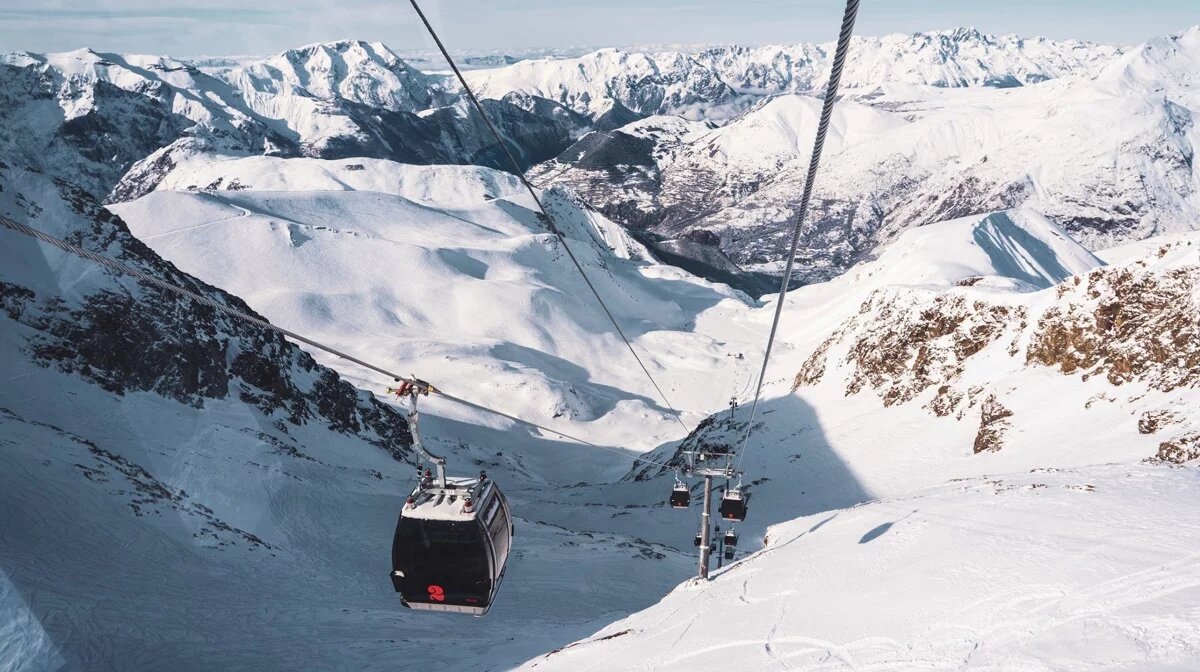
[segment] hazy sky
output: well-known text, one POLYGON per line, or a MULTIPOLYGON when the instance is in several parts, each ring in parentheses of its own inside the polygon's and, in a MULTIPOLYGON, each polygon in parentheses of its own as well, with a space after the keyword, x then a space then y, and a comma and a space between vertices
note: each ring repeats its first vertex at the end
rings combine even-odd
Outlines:
MULTIPOLYGON (((430 47, 406 0, 208 0, 203 2, 171 0, 6 0, 0 10, 0 50, 62 51, 87 46, 100 50, 170 54, 180 56, 272 53, 311 42, 344 38, 380 40, 399 50, 430 47)), ((752 44, 832 40, 844 5, 842 0, 424 0, 422 5, 453 50, 661 44, 743 43, 752 44)), ((862 0, 857 33, 865 36, 972 25, 984 31, 1130 44, 1200 23, 1200 0, 969 0, 862 0)))

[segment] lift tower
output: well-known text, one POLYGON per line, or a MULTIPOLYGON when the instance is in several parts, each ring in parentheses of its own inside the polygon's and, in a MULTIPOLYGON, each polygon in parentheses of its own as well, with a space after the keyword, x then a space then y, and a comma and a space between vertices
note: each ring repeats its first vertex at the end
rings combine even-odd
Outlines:
POLYGON ((691 474, 704 477, 704 492, 700 534, 698 573, 698 577, 702 579, 708 579, 711 548, 711 502, 714 477, 723 477, 730 481, 735 478, 741 473, 734 469, 731 454, 725 453, 725 463, 722 467, 700 466, 712 456, 704 453, 696 453, 694 457, 696 466, 692 467, 691 474))

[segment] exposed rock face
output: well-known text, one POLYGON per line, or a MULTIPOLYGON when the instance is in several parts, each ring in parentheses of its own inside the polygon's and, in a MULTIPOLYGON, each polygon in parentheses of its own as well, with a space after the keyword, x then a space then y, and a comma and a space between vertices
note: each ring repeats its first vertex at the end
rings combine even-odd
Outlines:
POLYGON ((851 370, 845 391, 848 396, 869 388, 879 393, 885 405, 908 402, 935 385, 944 387, 958 380, 969 358, 998 340, 1008 328, 1024 319, 1024 308, 992 304, 957 294, 939 294, 924 302, 912 302, 909 290, 881 290, 874 293, 859 309, 859 317, 852 318, 806 361, 794 381, 794 387, 814 385, 825 375, 828 353, 834 342, 853 333, 853 340, 845 360, 851 370))
POLYGON ((1114 386, 1138 379, 1161 391, 1169 391, 1182 387, 1196 387, 1200 381, 1200 267, 1194 266, 1157 271, 1135 266, 1094 272, 1058 289, 1059 304, 1046 311, 1039 320, 1027 353, 1028 361, 1057 368, 1066 374, 1082 372, 1085 378, 1103 374, 1114 386))
POLYGON ((1193 433, 1170 441, 1163 442, 1160 446, 1156 457, 1164 461, 1175 464, 1181 464, 1200 459, 1200 434, 1193 433))
POLYGON ((981 416, 980 427, 975 439, 973 449, 976 454, 983 452, 997 452, 1004 446, 1004 433, 1011 425, 1008 419, 1013 416, 1013 412, 1000 403, 995 395, 989 395, 981 405, 981 416))
POLYGON ((1152 411, 1147 411, 1138 419, 1138 429, 1141 434, 1153 434, 1157 432, 1165 426, 1175 423, 1179 418, 1174 412, 1163 410, 1156 410, 1152 411))

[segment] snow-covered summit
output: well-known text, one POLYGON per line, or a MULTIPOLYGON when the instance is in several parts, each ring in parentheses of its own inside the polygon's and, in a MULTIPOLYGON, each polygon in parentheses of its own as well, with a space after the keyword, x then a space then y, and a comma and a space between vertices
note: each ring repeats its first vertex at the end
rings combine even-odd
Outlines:
POLYGON ((311 99, 321 101, 342 100, 385 110, 414 112, 433 107, 446 94, 439 78, 428 76, 407 64, 383 43, 354 40, 315 43, 230 69, 222 75, 236 86, 259 112, 268 116, 279 113, 277 97, 311 99))
POLYGON ((1101 82, 1116 86, 1126 86, 1138 91, 1168 91, 1175 93, 1182 89, 1194 92, 1200 88, 1200 24, 1179 33, 1155 38, 1132 50, 1106 68, 1099 76, 1101 82))
MULTIPOLYGON (((733 121, 698 140, 679 159, 676 165, 694 163, 710 166, 714 163, 726 166, 729 173, 738 176, 754 173, 756 177, 763 177, 758 171, 774 170, 783 163, 810 155, 823 103, 817 99, 791 93, 766 99, 733 121)), ((903 117, 857 103, 847 102, 835 107, 825 147, 830 154, 838 153, 846 146, 893 132, 909 123, 903 117)))
POLYGON ((543 59, 524 61, 503 68, 475 71, 466 74, 468 81, 482 97, 500 98, 514 92, 555 100, 582 114, 596 118, 611 109, 614 102, 642 116, 659 113, 673 113, 694 107, 730 103, 736 93, 712 71, 692 56, 681 52, 639 53, 610 48, 572 59, 543 59))
MULTIPOLYGON (((556 100, 589 117, 603 111, 606 100, 612 100, 640 114, 692 114, 704 109, 711 118, 716 110, 737 111, 739 94, 761 95, 788 92, 814 93, 824 86, 834 45, 803 44, 794 45, 717 47, 690 54, 676 51, 643 53, 606 49, 572 59, 542 59, 525 61, 506 67, 469 73, 468 78, 486 96, 498 98, 515 91, 556 100)), ((843 83, 846 88, 867 88, 893 83, 941 87, 1018 86, 1070 75, 1090 76, 1121 53, 1119 48, 1073 40, 1061 41, 1008 35, 999 37, 968 28, 922 33, 855 38, 843 83)))

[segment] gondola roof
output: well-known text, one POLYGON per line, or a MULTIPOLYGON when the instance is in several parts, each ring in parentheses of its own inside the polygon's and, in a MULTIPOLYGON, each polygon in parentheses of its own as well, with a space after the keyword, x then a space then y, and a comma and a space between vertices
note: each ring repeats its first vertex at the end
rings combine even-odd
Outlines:
POLYGON ((468 521, 475 518, 482 500, 494 485, 489 479, 480 486, 479 478, 447 477, 447 490, 435 486, 413 494, 414 502, 404 506, 401 512, 401 517, 427 520, 468 521), (475 495, 474 505, 468 511, 465 505, 468 495, 475 495))

